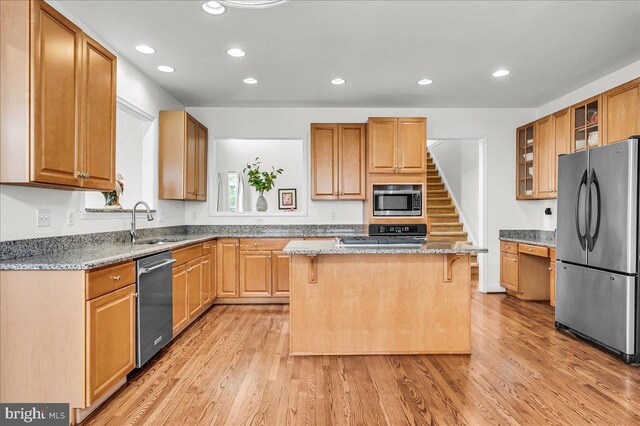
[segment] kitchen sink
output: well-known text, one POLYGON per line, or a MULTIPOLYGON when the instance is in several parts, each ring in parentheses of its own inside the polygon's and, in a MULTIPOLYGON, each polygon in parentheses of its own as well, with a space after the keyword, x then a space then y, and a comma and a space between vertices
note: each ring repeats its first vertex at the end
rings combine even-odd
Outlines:
POLYGON ((143 245, 160 245, 184 241, 187 238, 155 238, 153 239, 148 239, 136 241, 135 245, 136 244, 143 245))

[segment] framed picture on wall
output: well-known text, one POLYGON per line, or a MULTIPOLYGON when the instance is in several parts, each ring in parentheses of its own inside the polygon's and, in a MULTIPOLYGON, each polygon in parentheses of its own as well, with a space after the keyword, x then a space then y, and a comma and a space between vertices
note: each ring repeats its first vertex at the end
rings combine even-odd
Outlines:
POLYGON ((279 207, 280 210, 297 210, 297 190, 293 188, 290 189, 278 189, 278 193, 279 207))

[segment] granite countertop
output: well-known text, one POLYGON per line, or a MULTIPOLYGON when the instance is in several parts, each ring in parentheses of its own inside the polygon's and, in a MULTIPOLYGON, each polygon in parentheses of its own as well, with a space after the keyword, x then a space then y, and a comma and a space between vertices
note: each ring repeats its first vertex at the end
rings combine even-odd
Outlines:
POLYGON ((309 255, 330 254, 462 254, 487 253, 488 249, 459 243, 446 241, 429 241, 418 248, 396 248, 392 247, 370 248, 346 247, 337 245, 335 240, 327 241, 292 241, 283 249, 284 253, 291 254, 309 255))
MULTIPOLYGON (((7 259, 0 260, 0 270, 88 270, 136 259, 169 250, 175 250, 193 244, 217 238, 304 238, 364 235, 357 227, 353 229, 336 227, 272 227, 240 226, 227 226, 217 228, 203 227, 199 229, 167 234, 146 233, 139 241, 157 238, 166 238, 177 241, 157 245, 151 244, 133 244, 118 240, 119 236, 114 237, 111 233, 93 234, 82 236, 58 237, 54 243, 47 241, 50 247, 42 252, 32 255, 28 250, 23 252, 29 254, 7 259)), ((32 242, 12 242, 28 246, 42 244, 37 239, 32 242)))
POLYGON ((556 248, 556 243, 552 231, 530 230, 499 230, 499 240, 517 243, 521 243, 551 248, 556 248))

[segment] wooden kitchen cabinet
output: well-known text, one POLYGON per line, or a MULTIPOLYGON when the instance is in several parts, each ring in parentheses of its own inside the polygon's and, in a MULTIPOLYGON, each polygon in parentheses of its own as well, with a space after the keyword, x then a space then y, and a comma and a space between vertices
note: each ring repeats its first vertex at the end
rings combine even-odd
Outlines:
POLYGON ((556 159, 554 131, 554 123, 555 119, 553 115, 550 115, 535 122, 536 127, 535 132, 537 138, 535 141, 534 154, 535 160, 534 164, 536 165, 534 174, 536 193, 537 198, 549 198, 555 196, 555 169, 556 159))
POLYGON ((640 134, 640 78, 638 78, 605 92, 602 97, 602 103, 604 114, 603 127, 603 144, 608 144, 629 138, 631 136, 640 134))
POLYGON ((381 118, 369 118, 367 135, 368 167, 369 173, 409 173, 418 174, 426 172, 426 118, 402 118, 385 117, 381 118))
POLYGON ((516 199, 535 199, 535 181, 534 179, 535 169, 534 165, 535 153, 534 145, 535 141, 534 137, 535 133, 535 123, 531 123, 516 129, 517 150, 516 148, 516 199))
POLYGON ((208 129, 184 111, 160 111, 159 138, 159 199, 206 201, 206 197, 208 129))
POLYGON ((271 297, 271 252, 257 251, 240 252, 240 297, 271 297))
POLYGON ((0 182, 10 184, 53 185, 62 189, 84 189, 113 190, 115 181, 115 151, 116 57, 44 1, 35 0, 28 2, 0 2, 3 33, 1 53, 0 93, 2 129, 0 133, 0 182))
POLYGON ((276 297, 288 297, 290 290, 290 280, 291 256, 280 251, 273 251, 271 257, 271 266, 272 276, 271 281, 272 295, 276 297))
POLYGON ((570 107, 571 129, 571 142, 572 152, 583 150, 601 145, 600 124, 601 113, 600 109, 601 103, 601 96, 599 95, 570 107))
POLYGON ((212 304, 216 297, 216 288, 215 284, 216 280, 216 276, 215 272, 216 268, 215 262, 216 246, 214 241, 210 241, 203 243, 203 254, 204 254, 202 262, 202 281, 203 303, 204 307, 206 308, 212 304))
POLYGON ((500 271, 500 281, 502 286, 510 290, 517 292, 519 287, 518 286, 518 256, 519 255, 505 252, 501 252, 500 271))
POLYGON ((352 200, 365 200, 366 124, 322 124, 312 123, 311 128, 311 164, 312 186, 312 199, 319 200, 335 200, 339 199, 352 200))
POLYGON ((549 284, 550 288, 550 305, 555 307, 556 303, 556 249, 550 249, 550 265, 549 269, 550 273, 550 280, 549 284))
POLYGON ((217 297, 221 298, 230 297, 239 297, 239 265, 240 261, 239 239, 220 239, 217 241, 216 254, 216 275, 217 297))
POLYGON ((554 130, 553 130, 555 146, 555 154, 553 160, 552 166, 554 170, 553 173, 553 194, 554 198, 557 197, 558 179, 558 156, 571 153, 571 124, 569 108, 566 108, 553 114, 553 122, 554 130))
POLYGON ((86 302, 87 320, 87 364, 87 388, 86 400, 88 405, 94 402, 121 380, 135 367, 135 321, 136 315, 135 286, 133 284, 86 302))
POLYGON ((172 296, 173 318, 173 331, 174 337, 188 323, 188 308, 187 291, 188 293, 187 280, 186 265, 181 265, 172 269, 172 296))
POLYGON ((199 315, 203 310, 202 284, 203 260, 199 258, 186 264, 186 271, 188 310, 188 319, 189 321, 199 315))

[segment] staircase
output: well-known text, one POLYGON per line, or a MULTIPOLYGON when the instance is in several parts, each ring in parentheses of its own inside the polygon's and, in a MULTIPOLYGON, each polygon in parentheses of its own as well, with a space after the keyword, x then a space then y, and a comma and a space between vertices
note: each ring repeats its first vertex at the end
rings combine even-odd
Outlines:
MULTIPOLYGON (((472 244, 468 240, 468 233, 464 231, 463 224, 459 220, 459 215, 450 195, 443 182, 429 152, 427 150, 427 186, 426 191, 427 215, 430 219, 431 227, 429 235, 430 240, 465 242, 472 244)), ((471 255, 471 274, 473 280, 477 280, 479 271, 477 258, 477 254, 471 255)))

